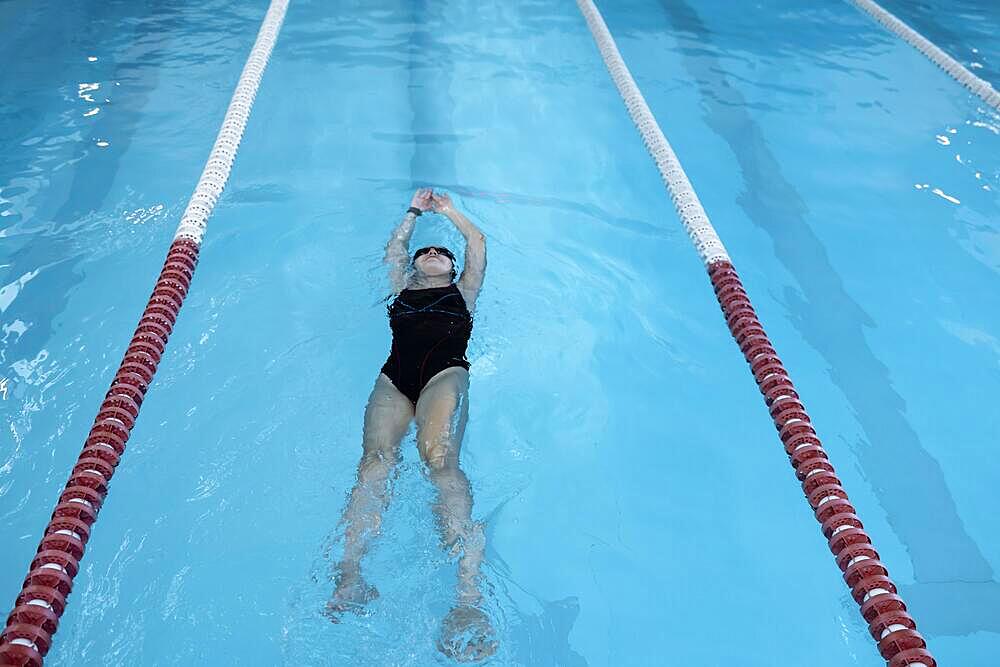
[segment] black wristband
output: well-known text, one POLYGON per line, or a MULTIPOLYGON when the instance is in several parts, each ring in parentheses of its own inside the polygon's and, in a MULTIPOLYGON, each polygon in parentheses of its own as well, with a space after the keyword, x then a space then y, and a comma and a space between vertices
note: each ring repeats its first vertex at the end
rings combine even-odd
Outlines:
POLYGON ((415 216, 419 216, 422 214, 422 210, 416 207, 410 207, 408 208, 407 213, 411 213, 415 215, 415 216))

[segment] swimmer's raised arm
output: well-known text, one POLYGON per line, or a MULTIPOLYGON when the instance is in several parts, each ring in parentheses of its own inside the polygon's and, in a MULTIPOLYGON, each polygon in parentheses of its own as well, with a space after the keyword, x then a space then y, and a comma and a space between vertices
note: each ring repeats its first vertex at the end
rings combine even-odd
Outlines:
POLYGON ((486 265, 486 255, 485 236, 482 231, 471 222, 466 216, 455 208, 449 196, 443 193, 432 193, 432 204, 433 210, 446 216, 455 226, 466 240, 465 261, 462 273, 456 285, 463 296, 470 312, 474 309, 476 300, 483 284, 486 265))
POLYGON ((406 274, 409 262, 408 244, 413 232, 417 216, 416 210, 423 212, 431 209, 431 188, 423 188, 416 191, 410 203, 410 208, 399 225, 394 229, 386 246, 384 261, 389 267, 389 274, 391 286, 394 294, 399 294, 406 286, 406 274))

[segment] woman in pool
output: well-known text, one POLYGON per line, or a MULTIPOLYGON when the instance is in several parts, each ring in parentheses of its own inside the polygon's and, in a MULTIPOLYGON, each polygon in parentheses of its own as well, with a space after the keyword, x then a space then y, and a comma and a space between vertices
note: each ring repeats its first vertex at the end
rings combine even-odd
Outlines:
POLYGON ((344 513, 345 551, 336 573, 336 589, 328 607, 335 620, 343 611, 359 611, 379 593, 361 577, 360 562, 381 525, 381 516, 388 503, 388 477, 399 456, 400 442, 414 418, 417 425, 417 447, 440 498, 434 508, 445 548, 459 557, 456 605, 443 621, 438 649, 459 660, 482 659, 496 650, 491 623, 480 607, 479 577, 485 543, 482 526, 471 520, 472 497, 468 479, 459 467, 459 452, 468 414, 469 365, 464 356, 472 328, 472 314, 484 277, 486 262, 484 234, 454 207, 448 195, 423 189, 417 191, 403 220, 390 237, 385 254, 395 298, 388 310, 393 337, 390 355, 377 378, 365 411, 363 445, 357 480, 344 513), (429 209, 446 216, 466 239, 465 266, 456 283, 454 256, 448 249, 436 246, 421 248, 409 259, 408 244, 418 217, 429 209))

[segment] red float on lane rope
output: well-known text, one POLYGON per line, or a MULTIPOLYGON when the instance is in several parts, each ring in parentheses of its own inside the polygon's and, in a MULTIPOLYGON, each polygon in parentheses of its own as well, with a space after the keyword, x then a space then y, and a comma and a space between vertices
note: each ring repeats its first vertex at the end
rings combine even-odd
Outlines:
POLYGON ((234 93, 212 152, 178 227, 158 279, 84 445, 57 504, 0 638, 0 667, 39 667, 49 649, 92 530, 127 442, 191 284, 207 220, 226 183, 257 89, 287 10, 288 0, 272 0, 234 93))
MULTIPOLYGON (((120 367, 101 407, 51 518, 43 533, 43 538, 0 640, 0 665, 39 665, 51 646, 51 636, 56 630, 75 576, 111 479, 139 413, 139 407, 160 361, 161 354, 137 331, 123 357, 120 367), (140 376, 142 383, 130 383, 120 380, 125 375, 140 376)), ((198 247, 187 239, 175 240, 167 257, 181 251, 186 258, 197 258, 198 247)), ((161 298, 157 305, 159 315, 164 319, 169 316, 171 323, 176 320, 181 303, 165 304, 161 298)), ((151 304, 163 286, 161 277, 154 288, 151 304)))
POLYGON ((750 367, 799 481, 846 582, 856 600, 882 655, 891 667, 922 664, 928 667, 936 667, 936 661, 926 649, 926 642, 916 630, 915 620, 908 614, 885 565, 881 562, 822 445, 789 376, 769 340, 731 263, 724 261, 709 265, 709 276, 730 330, 750 367))
POLYGON ((729 329, 747 361, 802 488, 841 571, 889 667, 937 667, 890 578, 840 482, 798 394, 756 314, 728 254, 674 152, 645 101, 593 0, 576 0, 626 108, 658 170, 675 207, 680 220, 707 270, 729 329))

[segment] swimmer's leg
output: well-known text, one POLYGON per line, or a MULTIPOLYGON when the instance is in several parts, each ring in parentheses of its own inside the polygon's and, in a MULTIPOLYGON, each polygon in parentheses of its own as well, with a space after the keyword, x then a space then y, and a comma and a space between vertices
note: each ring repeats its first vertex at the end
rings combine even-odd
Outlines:
POLYGON ((355 610, 378 595, 377 591, 362 579, 360 569, 360 562, 380 528, 382 512, 386 509, 389 500, 388 478, 399 457, 399 445, 414 415, 413 403, 396 388, 386 376, 379 374, 365 410, 362 455, 358 468, 357 478, 341 522, 345 527, 345 547, 343 557, 336 569, 337 587, 327 609, 333 614, 347 610, 355 610))
POLYGON ((445 546, 459 554, 457 596, 457 604, 443 621, 438 649, 457 660, 478 660, 493 654, 497 648, 489 618, 477 607, 483 598, 478 586, 485 545, 482 527, 471 520, 472 498, 469 480, 459 467, 460 448, 468 416, 468 373, 464 368, 456 367, 441 371, 423 388, 416 406, 417 442, 421 456, 428 468, 430 478, 438 491, 438 500, 434 507, 445 546))
POLYGON ((459 466, 460 449, 468 414, 468 372, 462 368, 448 368, 434 376, 423 389, 416 406, 417 435, 418 449, 438 493, 438 499, 434 507, 445 548, 461 552, 459 568, 459 598, 472 603, 479 602, 479 592, 475 581, 482 559, 483 541, 475 537, 476 529, 471 520, 472 498, 469 481, 459 466))

